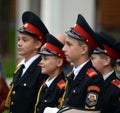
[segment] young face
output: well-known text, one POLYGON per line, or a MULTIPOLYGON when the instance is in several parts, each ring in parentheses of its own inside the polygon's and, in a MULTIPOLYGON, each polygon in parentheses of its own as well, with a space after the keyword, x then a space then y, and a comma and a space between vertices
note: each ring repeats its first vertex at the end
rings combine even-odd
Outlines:
POLYGON ((28 59, 37 54, 41 45, 41 42, 33 37, 32 36, 21 33, 19 33, 18 36, 17 49, 18 47, 18 54, 23 56, 28 59))
POLYGON ((102 73, 105 67, 106 61, 106 59, 105 58, 101 58, 99 54, 92 54, 91 58, 93 66, 100 72, 102 73))
POLYGON ((41 57, 42 59, 40 63, 41 67, 41 72, 44 74, 48 74, 50 76, 54 76, 55 74, 55 76, 59 73, 56 73, 58 68, 60 68, 63 64, 63 60, 62 59, 57 57, 58 56, 53 56, 45 55, 41 55, 41 57))
POLYGON ((70 62, 71 62, 76 66, 80 64, 81 56, 83 56, 83 54, 85 54, 86 49, 83 49, 86 47, 83 47, 87 45, 84 44, 80 46, 79 42, 77 42, 79 41, 75 39, 68 36, 67 36, 65 40, 65 44, 62 50, 64 51, 66 58, 67 61, 70 62))

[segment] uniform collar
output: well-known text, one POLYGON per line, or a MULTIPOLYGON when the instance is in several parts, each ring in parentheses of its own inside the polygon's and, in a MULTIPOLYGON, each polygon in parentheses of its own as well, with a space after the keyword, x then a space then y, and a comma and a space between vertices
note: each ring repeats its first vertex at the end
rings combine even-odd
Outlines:
POLYGON ((74 65, 73 70, 75 77, 73 78, 77 78, 76 77, 80 71, 87 62, 89 62, 89 60, 87 60, 87 61, 77 67, 75 67, 74 65))
POLYGON ((34 60, 35 62, 35 58, 36 59, 41 55, 38 54, 36 55, 31 58, 26 62, 25 61, 25 57, 17 66, 17 67, 23 64, 24 64, 25 68, 27 69, 33 62, 34 60))
POLYGON ((57 76, 53 77, 55 78, 50 79, 48 78, 45 83, 47 86, 48 87, 49 87, 57 76))
POLYGON ((104 81, 105 80, 115 71, 113 70, 111 71, 105 75, 103 77, 104 81))

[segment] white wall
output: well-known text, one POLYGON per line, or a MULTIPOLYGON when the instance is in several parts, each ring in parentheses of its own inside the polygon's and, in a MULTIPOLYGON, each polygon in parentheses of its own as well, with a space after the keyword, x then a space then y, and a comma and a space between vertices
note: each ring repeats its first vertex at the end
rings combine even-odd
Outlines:
POLYGON ((16 28, 17 30, 20 26, 21 28, 22 22, 22 15, 24 11, 30 10, 30 0, 16 0, 16 28))
POLYGON ((55 34, 59 32, 63 32, 67 31, 70 27, 73 27, 76 22, 77 18, 77 16, 80 12, 83 15, 91 27, 94 29, 94 25, 95 21, 94 17, 95 13, 95 1, 93 0, 40 0, 42 1, 41 5, 42 3, 41 12, 41 17, 43 21, 46 25, 52 34, 55 34))
MULTIPOLYGON (((70 27, 73 27, 76 22, 77 18, 77 16, 80 12, 83 15, 91 27, 94 29, 95 19, 95 0, 41 0, 40 17, 49 30, 51 32, 49 33, 55 34, 59 32, 63 32, 67 31, 70 27)), ((22 21, 21 16, 22 18, 22 13, 27 10, 30 10, 30 4, 32 4, 38 1, 26 0, 16 0, 16 15, 17 13, 16 20, 16 29, 20 27, 22 25, 22 21)))

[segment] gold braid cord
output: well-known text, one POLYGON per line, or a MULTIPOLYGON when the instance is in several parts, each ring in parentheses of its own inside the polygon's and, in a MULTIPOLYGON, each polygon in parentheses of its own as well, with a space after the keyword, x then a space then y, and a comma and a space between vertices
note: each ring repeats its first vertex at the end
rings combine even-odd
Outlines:
POLYGON ((66 89, 68 84, 68 80, 66 80, 65 90, 61 100, 60 105, 62 107, 64 100, 66 93, 66 89))
POLYGON ((12 91, 14 86, 14 85, 13 83, 9 91, 5 102, 5 106, 8 107, 10 106, 11 96, 12 91))
MULTIPOLYGON (((12 84, 7 96, 5 103, 5 106, 8 107, 10 106, 11 96, 12 91, 14 86, 14 84, 12 84)), ((20 66, 16 67, 16 68, 14 72, 14 74, 19 70, 20 66)))
POLYGON ((36 113, 36 109, 40 98, 40 94, 42 89, 44 85, 45 84, 42 84, 38 92, 37 97, 36 103, 34 109, 34 113, 36 113))

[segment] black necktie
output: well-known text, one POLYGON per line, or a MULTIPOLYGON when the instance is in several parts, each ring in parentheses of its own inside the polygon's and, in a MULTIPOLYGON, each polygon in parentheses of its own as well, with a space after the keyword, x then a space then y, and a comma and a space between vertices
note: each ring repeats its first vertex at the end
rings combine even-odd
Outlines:
POLYGON ((17 82, 19 80, 22 74, 24 67, 25 67, 24 64, 22 64, 16 74, 17 74, 17 82))
POLYGON ((46 91, 46 90, 48 87, 45 83, 42 89, 42 91, 46 91))

